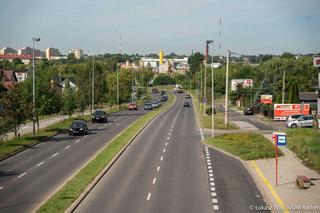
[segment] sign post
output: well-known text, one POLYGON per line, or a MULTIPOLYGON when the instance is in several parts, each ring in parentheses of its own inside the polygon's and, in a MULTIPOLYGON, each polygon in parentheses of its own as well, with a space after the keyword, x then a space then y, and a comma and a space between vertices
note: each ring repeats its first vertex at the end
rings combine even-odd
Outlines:
POLYGON ((278 146, 285 146, 286 144, 286 133, 277 132, 273 132, 272 137, 273 141, 275 142, 276 158, 276 186, 278 186, 278 146))
POLYGON ((319 69, 318 76, 318 92, 317 107, 317 116, 319 120, 320 116, 320 55, 314 55, 313 58, 313 67, 315 67, 319 69))

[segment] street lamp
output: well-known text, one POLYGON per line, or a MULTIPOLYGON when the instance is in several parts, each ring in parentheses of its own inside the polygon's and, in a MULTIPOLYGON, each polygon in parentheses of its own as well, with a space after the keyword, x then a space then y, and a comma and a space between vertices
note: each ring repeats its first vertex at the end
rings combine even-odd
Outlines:
POLYGON ((93 114, 94 110, 94 92, 95 86, 94 88, 95 80, 95 69, 94 58, 94 54, 92 54, 93 59, 93 63, 92 66, 93 64, 92 71, 92 102, 91 107, 92 107, 91 111, 93 114))
POLYGON ((212 82, 210 83, 212 83, 211 87, 212 85, 212 89, 211 94, 212 92, 211 100, 212 98, 211 102, 212 114, 211 113, 212 118, 211 116, 212 122, 212 136, 214 139, 214 130, 215 132, 214 125, 214 105, 215 107, 214 100, 214 81, 213 66, 213 49, 214 41, 212 41, 212 54, 211 69, 211 78, 212 82))
POLYGON ((35 105, 36 107, 35 100, 35 41, 38 42, 40 41, 40 38, 38 37, 34 37, 32 38, 33 44, 32 58, 33 74, 33 85, 32 83, 33 87, 33 135, 35 135, 35 124, 36 118, 35 105))
POLYGON ((206 104, 207 100, 206 95, 206 70, 208 57, 209 45, 211 43, 213 43, 213 40, 206 40, 206 54, 205 63, 205 67, 204 82, 204 114, 205 116, 206 104))

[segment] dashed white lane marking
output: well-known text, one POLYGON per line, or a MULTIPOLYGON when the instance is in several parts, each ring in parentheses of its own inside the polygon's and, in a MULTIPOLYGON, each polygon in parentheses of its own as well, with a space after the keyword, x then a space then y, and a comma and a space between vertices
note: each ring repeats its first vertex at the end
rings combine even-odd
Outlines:
POLYGON ((210 186, 215 186, 215 183, 214 182, 210 182, 210 186))
POLYGON ((213 198, 212 201, 212 203, 218 203, 217 199, 213 198))
POLYGON ((167 152, 166 151, 166 149, 163 149, 163 153, 167 152))
POLYGON ((67 147, 64 148, 66 149, 71 148, 69 147, 71 146, 67 146, 67 147))
POLYGON ((213 170, 211 169, 208 170, 209 173, 213 173, 213 170))
POLYGON ((212 191, 215 191, 215 187, 210 187, 211 192, 212 191))
POLYGON ((156 180, 156 178, 154 178, 152 182, 152 184, 155 184, 156 180))
POLYGON ((210 181, 214 181, 214 178, 209 178, 210 181))
POLYGON ((58 153, 56 153, 51 156, 52 158, 58 155, 58 153))
POLYGON ((42 165, 43 164, 45 163, 43 162, 41 162, 36 165, 38 167, 42 165))
POLYGON ((208 169, 212 169, 212 166, 208 166, 208 169))
POLYGON ((207 162, 207 165, 211 165, 211 162, 207 162))
POLYGON ((216 197, 216 193, 215 192, 211 192, 211 196, 216 197))
POLYGON ((105 126, 107 126, 107 124, 102 125, 105 126))
POLYGON ((0 190, 4 188, 2 185, 0 188, 0 190))
POLYGON ((74 142, 77 143, 81 140, 79 139, 74 142))
MULTIPOLYGON (((200 129, 201 141, 205 140, 204 139, 203 131, 201 127, 200 129)), ((207 148, 206 149, 207 151, 207 148)))
POLYGON ((169 144, 166 142, 165 145, 166 146, 169 144))
POLYGON ((158 166, 157 169, 158 172, 160 170, 160 166, 158 166))
POLYGON ((148 193, 147 200, 150 200, 151 194, 152 193, 148 193))
POLYGON ((163 159, 163 156, 161 156, 160 161, 164 160, 163 159))
POLYGON ((28 173, 25 172, 23 173, 16 178, 18 179, 22 177, 28 173))
POLYGON ((170 137, 167 137, 167 140, 170 140, 170 137))
POLYGON ((121 125, 119 124, 119 123, 115 125, 117 126, 121 125))
MULTIPOLYGON (((213 170, 211 165, 210 154, 208 148, 209 147, 205 147, 205 157, 207 165, 209 179, 210 191, 211 198, 212 204, 214 210, 219 210, 217 195, 216 191, 215 193, 216 188, 214 187, 215 185, 213 174, 213 170)), ((202 133, 202 131, 200 128, 200 132, 202 133)), ((204 134, 201 134, 201 138, 203 135, 204 134)), ((204 138, 200 139, 203 140, 203 139, 204 138)))
POLYGON ((87 135, 84 136, 85 138, 89 136, 87 135))
POLYGON ((170 131, 168 135, 169 135, 170 137, 171 133, 170 131))
POLYGON ((219 209, 218 205, 213 205, 213 209, 215 210, 219 210, 219 209))
POLYGON ((101 127, 97 128, 100 130, 103 128, 101 127))

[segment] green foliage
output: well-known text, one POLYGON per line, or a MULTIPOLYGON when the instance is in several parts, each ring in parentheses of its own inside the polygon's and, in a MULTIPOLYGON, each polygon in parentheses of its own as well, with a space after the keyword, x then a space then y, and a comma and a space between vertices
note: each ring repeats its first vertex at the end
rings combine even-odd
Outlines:
POLYGON ((156 76, 153 82, 153 85, 171 85, 176 83, 174 79, 169 75, 163 74, 158 74, 160 75, 156 76))
POLYGON ((291 103, 299 103, 299 92, 298 85, 297 81, 294 81, 291 85, 289 93, 289 98, 288 102, 291 103))
POLYGON ((192 74, 196 74, 194 73, 199 72, 201 64, 203 63, 204 59, 204 55, 203 55, 199 52, 194 53, 192 56, 189 57, 188 61, 190 69, 190 71, 192 74))
POLYGON ((63 94, 63 112, 69 115, 70 118, 71 116, 74 111, 76 107, 76 100, 75 91, 70 85, 69 81, 68 81, 64 89, 63 94))

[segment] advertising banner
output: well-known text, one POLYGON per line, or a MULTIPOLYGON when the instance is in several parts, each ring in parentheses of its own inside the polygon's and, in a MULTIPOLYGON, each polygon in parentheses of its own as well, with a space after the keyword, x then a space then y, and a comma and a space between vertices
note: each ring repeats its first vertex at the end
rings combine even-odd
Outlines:
POLYGON ((310 106, 309 104, 304 104, 303 107, 302 111, 301 109, 301 105, 299 104, 274 104, 274 120, 286 120, 286 117, 290 115, 299 114, 307 115, 309 114, 310 106))
POLYGON ((266 104, 272 104, 272 95, 261 95, 261 103, 266 104))
POLYGON ((244 88, 248 87, 252 87, 253 85, 253 80, 251 79, 234 79, 232 80, 231 81, 231 89, 232 91, 236 91, 237 87, 238 84, 242 84, 243 89, 244 88))
POLYGON ((313 56, 313 66, 316 67, 320 67, 320 55, 316 56, 313 56))

